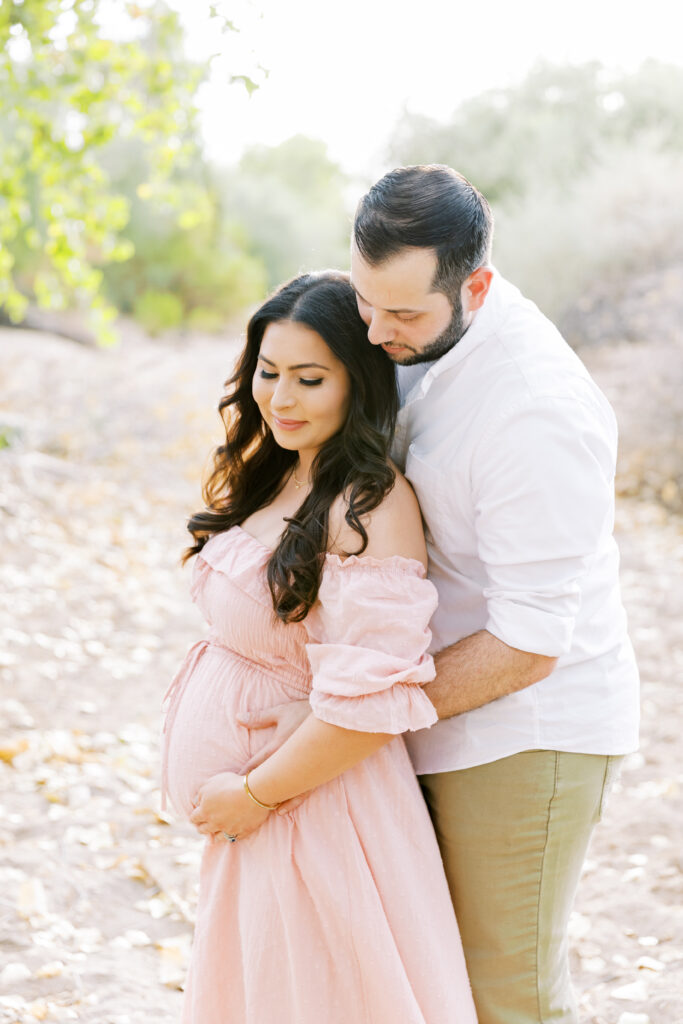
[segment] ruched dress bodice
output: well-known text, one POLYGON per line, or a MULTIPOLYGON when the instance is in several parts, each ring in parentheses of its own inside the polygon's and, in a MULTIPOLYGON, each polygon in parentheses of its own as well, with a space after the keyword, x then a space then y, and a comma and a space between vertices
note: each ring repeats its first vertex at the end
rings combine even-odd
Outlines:
POLYGON ((431 824, 400 733, 430 726, 437 717, 421 686, 434 676, 428 624, 437 595, 419 563, 405 558, 326 557, 318 599, 303 623, 284 624, 275 616, 265 574, 270 551, 238 526, 209 540, 195 561, 191 591, 209 626, 208 636, 192 647, 168 690, 163 742, 163 787, 177 811, 188 817, 198 788, 218 771, 240 772, 268 740, 270 730, 250 730, 237 723, 237 714, 306 697, 317 718, 346 729, 397 734, 397 738, 353 769, 313 791, 293 813, 271 814, 260 830, 234 844, 207 841, 203 857, 195 941, 183 1012, 183 1024, 395 1024, 474 1024, 475 1017, 456 923, 431 824))
POLYGON ((274 613, 264 570, 271 551, 238 526, 208 540, 194 566, 191 593, 209 625, 208 637, 192 647, 168 691, 163 787, 181 813, 189 816, 198 787, 218 771, 240 771, 255 753, 254 744, 265 740, 264 733, 251 733, 236 722, 237 713, 309 696, 313 713, 326 722, 355 730, 396 733, 428 727, 437 720, 434 709, 421 687, 434 676, 433 660, 426 652, 430 641, 428 623, 436 604, 436 592, 419 562, 399 557, 384 559, 327 555, 318 600, 303 623, 284 624, 274 613), (189 680, 200 703, 191 719, 175 721, 189 680), (187 771, 201 727, 203 738, 194 776, 187 771), (197 672, 205 682, 197 686, 197 672))

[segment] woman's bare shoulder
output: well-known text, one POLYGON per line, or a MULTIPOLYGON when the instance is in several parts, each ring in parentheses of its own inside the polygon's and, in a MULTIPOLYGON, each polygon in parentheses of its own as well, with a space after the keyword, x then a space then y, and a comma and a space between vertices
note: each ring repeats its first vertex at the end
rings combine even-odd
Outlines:
MULTIPOLYGON (((365 516, 362 521, 368 536, 368 545, 361 554, 381 559, 397 555, 419 561, 426 567, 427 554, 421 515, 416 497, 409 483, 393 465, 396 474, 394 486, 377 508, 365 516)), ((344 520, 349 501, 343 496, 339 496, 330 509, 329 550, 343 555, 358 553, 361 546, 361 536, 344 520)))

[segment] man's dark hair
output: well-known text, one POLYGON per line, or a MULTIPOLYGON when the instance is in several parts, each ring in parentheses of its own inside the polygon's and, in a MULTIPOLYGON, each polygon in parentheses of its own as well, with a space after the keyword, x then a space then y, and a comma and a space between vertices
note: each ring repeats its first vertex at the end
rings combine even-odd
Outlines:
POLYGON ((493 220, 489 204, 482 194, 462 175, 446 165, 417 165, 393 169, 371 187, 359 203, 354 222, 354 238, 357 249, 364 260, 372 266, 378 266, 408 247, 434 248, 437 258, 437 267, 433 283, 434 290, 443 292, 453 304, 457 301, 462 284, 471 273, 489 261, 493 229, 493 220))

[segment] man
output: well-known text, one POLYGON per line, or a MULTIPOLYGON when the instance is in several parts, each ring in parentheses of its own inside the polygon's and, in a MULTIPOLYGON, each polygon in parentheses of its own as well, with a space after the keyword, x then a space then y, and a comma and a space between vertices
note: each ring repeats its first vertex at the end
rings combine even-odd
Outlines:
POLYGON ((487 201, 471 184, 449 167, 427 166, 396 169, 385 176, 361 199, 354 225, 351 277, 369 337, 397 364, 402 400, 394 456, 417 492, 427 529, 431 576, 441 600, 431 625, 438 677, 425 688, 442 721, 406 739, 433 818, 461 932, 480 1024, 567 1024, 578 1020, 567 967, 567 923, 587 844, 622 756, 637 747, 638 677, 619 594, 617 549, 612 536, 616 425, 609 404, 551 323, 490 265, 492 220, 487 201))

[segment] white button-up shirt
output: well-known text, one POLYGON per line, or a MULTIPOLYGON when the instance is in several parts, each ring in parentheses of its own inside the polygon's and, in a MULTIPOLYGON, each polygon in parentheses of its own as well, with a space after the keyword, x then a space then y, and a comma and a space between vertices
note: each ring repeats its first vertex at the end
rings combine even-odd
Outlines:
POLYGON ((416 491, 425 521, 430 562, 429 575, 441 598, 432 622, 434 653, 484 628, 511 647, 560 659, 549 677, 522 690, 405 737, 418 774, 472 767, 532 748, 619 755, 636 749, 638 725, 638 675, 619 592, 617 548, 613 536, 617 430, 613 411, 583 365, 550 322, 514 287, 495 272, 491 288, 467 332, 452 350, 434 364, 398 369, 403 399, 393 455, 416 491))

